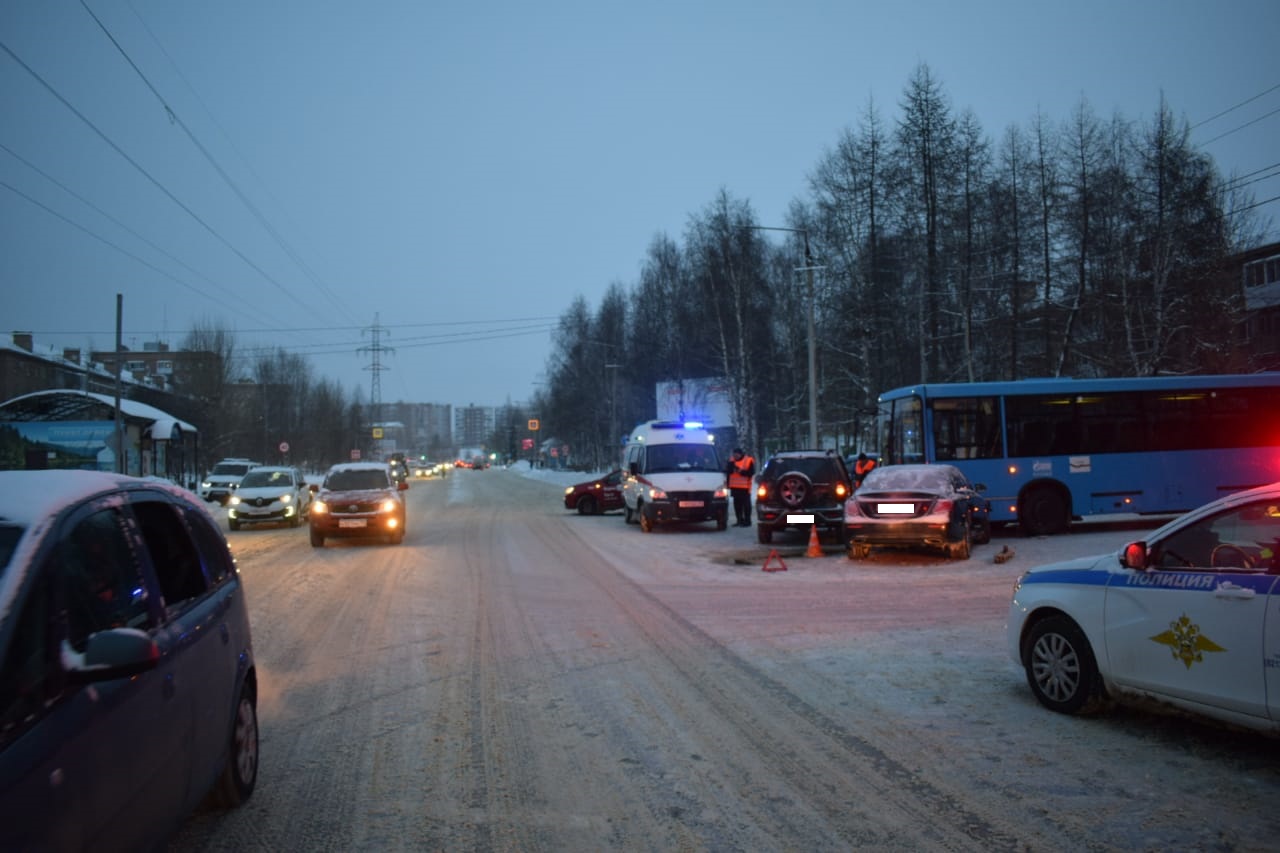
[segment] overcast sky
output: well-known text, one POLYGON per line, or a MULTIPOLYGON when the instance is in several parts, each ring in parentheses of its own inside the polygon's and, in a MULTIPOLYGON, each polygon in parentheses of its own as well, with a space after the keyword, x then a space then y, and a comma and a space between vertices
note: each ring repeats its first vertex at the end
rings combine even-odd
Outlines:
MULTIPOLYGON (((265 344, 308 355, 316 371, 367 397, 378 375, 382 400, 489 405, 526 401, 542 380, 555 320, 580 294, 594 310, 609 284, 634 285, 649 242, 661 232, 681 241, 688 217, 704 209, 721 189, 750 202, 761 224, 780 225, 820 159, 873 103, 890 122, 914 68, 926 63, 957 111, 970 107, 993 140, 1040 113, 1061 123, 1084 98, 1099 116, 1150 120, 1162 95, 1223 173, 1272 175, 1251 186, 1258 200, 1280 198, 1280 3, 1275 0, 1168 0, 788 2, 437 2, 433 0, 5 0, 0 5, 0 333, 31 331, 40 346, 113 347, 116 294, 123 294, 125 346, 163 339, 176 347, 195 322, 234 329, 242 352, 265 344)), ((1280 220, 1280 201, 1260 209, 1280 220)))

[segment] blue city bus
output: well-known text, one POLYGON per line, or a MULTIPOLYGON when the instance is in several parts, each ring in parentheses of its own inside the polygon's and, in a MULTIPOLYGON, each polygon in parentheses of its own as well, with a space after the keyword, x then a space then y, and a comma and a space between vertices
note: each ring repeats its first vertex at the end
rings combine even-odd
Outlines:
POLYGON ((1179 513, 1233 492, 1280 480, 1280 372, 1246 375, 1084 379, 1034 379, 1000 382, 921 384, 884 392, 878 399, 878 446, 882 464, 929 462, 955 464, 975 483, 985 484, 993 524, 1016 522, 1031 536, 1065 531, 1072 520, 1119 515, 1179 513))

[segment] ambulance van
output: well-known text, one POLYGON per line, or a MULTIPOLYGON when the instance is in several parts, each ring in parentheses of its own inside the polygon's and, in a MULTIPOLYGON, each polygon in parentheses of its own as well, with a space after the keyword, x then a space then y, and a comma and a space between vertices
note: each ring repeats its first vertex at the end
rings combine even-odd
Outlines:
POLYGON ((622 457, 624 513, 626 523, 638 523, 643 531, 651 532, 656 524, 675 521, 686 522, 714 521, 718 530, 727 529, 728 493, 724 465, 717 452, 713 435, 700 424, 668 421, 647 421, 636 426, 629 435, 622 457))

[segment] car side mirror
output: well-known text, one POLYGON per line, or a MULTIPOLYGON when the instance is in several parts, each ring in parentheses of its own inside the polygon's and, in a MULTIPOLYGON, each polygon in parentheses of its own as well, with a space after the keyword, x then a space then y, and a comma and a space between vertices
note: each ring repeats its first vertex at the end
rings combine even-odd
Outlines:
POLYGON ((154 669, 159 663, 159 649, 152 638, 140 630, 128 628, 117 628, 97 632, 87 637, 85 652, 77 658, 74 664, 67 667, 69 680, 74 683, 84 684, 129 677, 154 669))
POLYGON ((1146 543, 1142 541, 1137 541, 1129 543, 1125 546, 1122 552, 1121 561, 1122 565, 1128 568, 1138 570, 1145 570, 1147 566, 1148 553, 1146 543))
POLYGON ((398 491, 404 491, 409 489, 409 485, 407 481, 403 480, 399 480, 397 483, 397 487, 398 491))

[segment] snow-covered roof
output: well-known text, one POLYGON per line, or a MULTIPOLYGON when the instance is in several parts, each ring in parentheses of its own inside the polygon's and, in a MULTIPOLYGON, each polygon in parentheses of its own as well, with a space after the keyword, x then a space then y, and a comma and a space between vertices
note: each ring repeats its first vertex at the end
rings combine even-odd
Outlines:
MULTIPOLYGON (((168 438, 174 425, 187 432, 195 433, 199 431, 195 426, 174 417, 168 413, 155 407, 133 400, 122 398, 120 402, 121 411, 132 418, 153 421, 152 430, 159 423, 164 431, 161 437, 168 438)), ((0 404, 0 420, 3 420, 3 409, 29 401, 61 396, 71 400, 81 398, 89 400, 111 407, 115 405, 114 397, 100 393, 68 389, 58 389, 34 392, 12 398, 0 404)))

